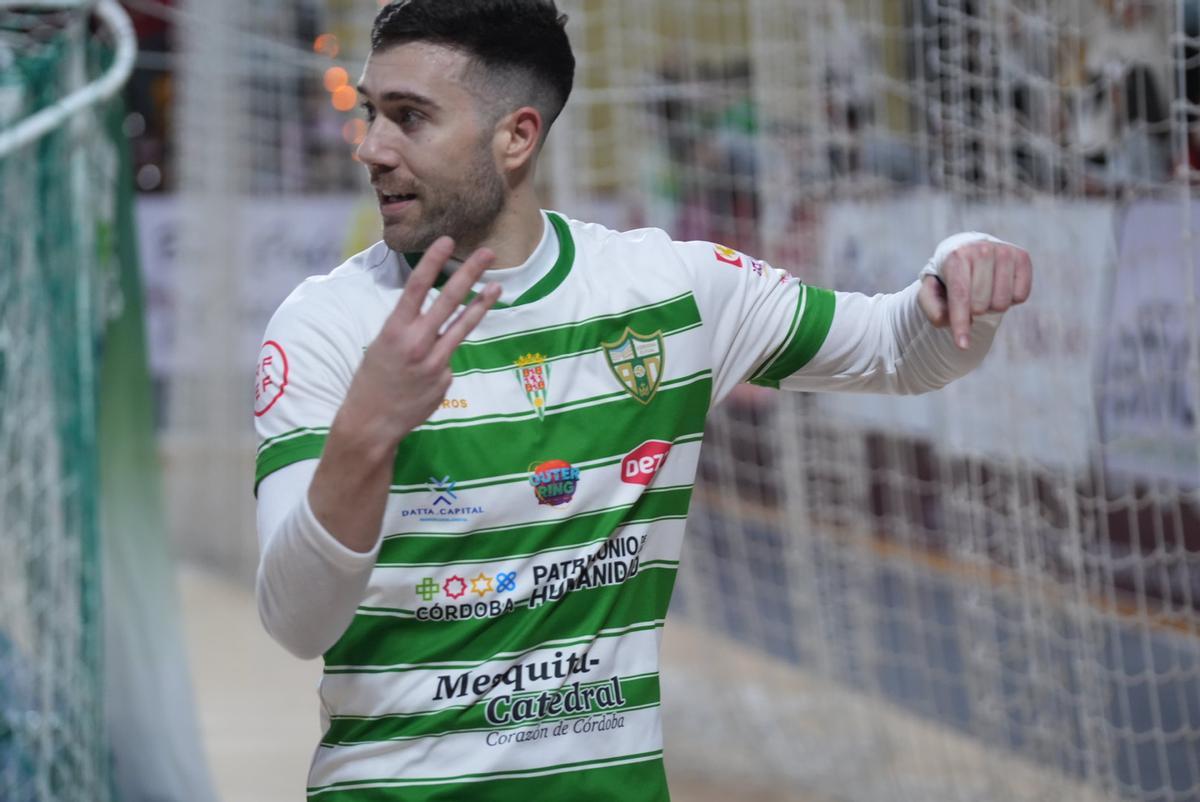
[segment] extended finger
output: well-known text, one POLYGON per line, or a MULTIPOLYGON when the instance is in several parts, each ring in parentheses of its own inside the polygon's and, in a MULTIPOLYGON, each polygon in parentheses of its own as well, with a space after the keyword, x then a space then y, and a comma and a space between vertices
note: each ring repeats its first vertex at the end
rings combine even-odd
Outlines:
POLYGON ((425 318, 435 331, 439 330, 463 302, 472 287, 495 261, 495 255, 490 249, 479 249, 472 254, 442 287, 439 296, 427 312, 425 318))
POLYGON ((448 364, 453 352, 479 323, 500 296, 501 290, 498 285, 490 284, 480 293, 469 304, 438 339, 432 352, 433 357, 441 364, 448 364))
POLYGON ((995 246, 991 243, 983 243, 969 249, 969 259, 972 265, 971 270, 971 309, 972 315, 984 314, 988 309, 993 295, 993 278, 995 262, 995 246))
POLYGON ((1028 252, 1018 249, 1014 265, 1014 282, 1012 295, 1014 304, 1024 303, 1030 296, 1032 284, 1032 265, 1031 258, 1028 252))
POLYGON ((444 236, 437 239, 425 252, 406 282, 400 299, 391 315, 404 324, 415 320, 419 313, 429 290, 433 285, 439 273, 454 252, 454 241, 449 237, 444 236))
POLYGON ((946 261, 943 266, 943 273, 946 286, 949 318, 952 336, 960 348, 966 349, 969 344, 969 331, 971 323, 971 265, 956 251, 946 261))

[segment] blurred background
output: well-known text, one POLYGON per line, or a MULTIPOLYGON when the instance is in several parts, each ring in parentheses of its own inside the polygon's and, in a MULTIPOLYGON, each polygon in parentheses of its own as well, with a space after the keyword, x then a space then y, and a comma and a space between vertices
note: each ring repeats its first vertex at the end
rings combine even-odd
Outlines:
MULTIPOLYGON (((1028 247, 1038 268, 1034 300, 1010 314, 983 368, 944 391, 920 399, 787 395, 743 386, 711 416, 667 638, 663 675, 668 767, 679 800, 1200 800, 1200 203, 1200 0, 560 0, 579 63, 575 92, 549 141, 538 178, 549 207, 618 228, 662 226, 678 239, 711 239, 766 260, 816 285, 875 293, 908 285, 944 235, 979 229, 1028 247)), ((109 0, 0 3, 0 800, 279 800, 300 798, 317 731, 317 664, 293 660, 261 631, 254 608, 253 377, 260 336, 273 309, 304 276, 326 272, 379 237, 376 207, 352 150, 366 131, 354 90, 378 4, 370 0, 109 0)))

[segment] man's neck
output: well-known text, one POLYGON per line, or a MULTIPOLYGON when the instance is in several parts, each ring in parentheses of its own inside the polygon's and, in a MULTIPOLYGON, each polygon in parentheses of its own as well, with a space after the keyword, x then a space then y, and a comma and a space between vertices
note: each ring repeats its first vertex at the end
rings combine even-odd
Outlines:
POLYGON ((506 268, 518 266, 526 262, 542 240, 545 222, 536 196, 532 193, 526 194, 510 196, 509 202, 497 218, 490 233, 481 241, 460 249, 454 256, 464 260, 475 250, 485 247, 493 251, 496 257, 492 268, 506 268))

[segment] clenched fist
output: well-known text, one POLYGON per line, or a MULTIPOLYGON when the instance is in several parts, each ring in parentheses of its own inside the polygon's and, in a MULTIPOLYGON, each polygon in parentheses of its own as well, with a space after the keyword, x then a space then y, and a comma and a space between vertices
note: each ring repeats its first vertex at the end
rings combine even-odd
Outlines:
POLYGON ((922 272, 922 284, 917 298, 921 309, 934 326, 951 328, 955 343, 962 349, 968 348, 970 326, 975 316, 991 312, 1002 312, 1029 299, 1032 283, 1032 263, 1029 255, 1025 250, 1014 245, 989 238, 981 241, 980 235, 959 235, 942 243, 930 264, 922 272), (959 245, 960 238, 968 241, 959 245))

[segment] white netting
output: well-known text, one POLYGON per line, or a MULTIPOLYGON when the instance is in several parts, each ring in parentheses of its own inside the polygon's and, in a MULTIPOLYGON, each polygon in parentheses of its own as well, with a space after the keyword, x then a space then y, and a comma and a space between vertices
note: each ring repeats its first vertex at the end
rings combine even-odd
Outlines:
MULTIPOLYGON (((310 4, 291 4, 285 9, 272 0, 208 0, 183 4, 179 11, 156 10, 173 21, 178 32, 178 194, 163 200, 161 215, 145 204, 141 232, 153 269, 159 244, 169 239, 173 325, 152 347, 161 370, 170 374, 166 440, 173 526, 184 556, 252 578, 257 559, 257 542, 253 534, 253 500, 248 477, 253 476, 253 436, 247 414, 246 375, 253 375, 253 361, 267 317, 300 280, 340 262, 350 226, 351 190, 366 186, 344 135, 349 116, 333 109, 322 84, 327 69, 358 70, 345 53, 356 31, 363 44, 375 7, 318 10, 310 4), (328 36, 317 53, 316 37, 334 30, 342 36, 328 36)), ((344 72, 343 79, 353 83, 355 72, 344 72)))
POLYGON ((714 416, 674 611, 702 633, 699 645, 680 637, 681 668, 666 671, 677 768, 710 771, 714 765, 830 799, 1052 799, 1114 796, 1161 800, 1200 799, 1200 466, 1196 214, 1189 197, 1196 163, 1194 98, 1200 87, 1199 8, 1189 3, 756 2, 572 3, 583 62, 578 93, 554 145, 560 149, 552 184, 580 215, 664 226, 678 236, 717 239, 787 267, 816 284, 873 292, 902 287, 943 236, 961 229, 986 230, 1029 247, 1039 268, 1035 301, 1011 315, 985 369, 941 394, 916 400, 788 397, 748 390, 714 416))
MULTIPOLYGON (((691 628, 668 628, 668 743, 674 771, 723 774, 785 793, 833 799, 1200 799, 1200 355, 1197 300, 1199 211, 1190 196, 1200 162, 1200 7, 1191 0, 804 0, 572 0, 564 3, 580 65, 574 97, 551 138, 541 174, 555 209, 619 226, 659 224, 680 238, 717 239, 793 270, 816 285, 889 292, 909 282, 942 235, 976 226, 1030 247, 1038 269, 1035 300, 1011 315, 984 369, 945 392, 917 400, 798 397, 743 391, 714 414, 673 615, 691 628)), ((372 8, 209 0, 183 5, 179 308, 169 446, 183 547, 248 577, 254 566, 247 381, 262 321, 303 270, 328 271, 349 229, 350 202, 339 194, 360 186, 342 139, 345 120, 330 109, 322 72, 339 63, 356 75, 372 8), (335 30, 343 46, 336 61, 312 51, 313 37, 335 30), (290 255, 301 267, 263 263, 262 253, 290 255)))
MULTIPOLYGON (((51 13, 0 6, 0 278, 0 562, 0 798, 8 802, 109 799, 109 747, 103 715, 102 622, 99 594, 101 567, 97 538, 97 343, 105 322, 105 282, 111 280, 118 158, 111 131, 95 101, 113 93, 128 74, 132 43, 125 37, 119 59, 99 58, 100 42, 89 33, 89 14, 70 8, 51 13), (66 117, 52 111, 65 98, 72 98, 66 117)), ((110 33, 117 14, 111 6, 102 10, 110 33)))

